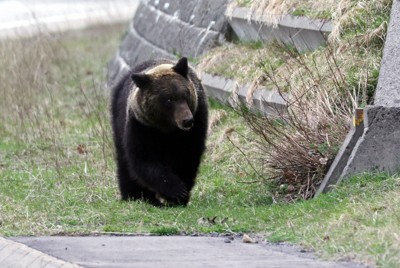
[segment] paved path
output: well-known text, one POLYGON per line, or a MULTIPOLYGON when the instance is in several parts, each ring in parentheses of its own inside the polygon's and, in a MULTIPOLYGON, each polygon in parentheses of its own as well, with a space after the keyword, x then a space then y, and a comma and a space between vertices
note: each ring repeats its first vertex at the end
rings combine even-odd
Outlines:
POLYGON ((241 239, 237 238, 227 243, 227 238, 215 237, 161 236, 163 237, 147 236, 120 237, 112 236, 98 236, 96 237, 16 237, 11 240, 0 239, 0 267, 29 267, 35 268, 50 267, 140 267, 149 268, 188 267, 192 268, 209 267, 249 268, 256 267, 283 268, 300 267, 317 268, 360 268, 357 264, 328 262, 314 259, 307 253, 302 253, 298 250, 288 246, 282 247, 267 245, 262 243, 254 244, 244 244, 241 239), (22 264, 31 264, 26 266, 22 264))
POLYGON ((131 20, 140 0, 15 0, 11 1, 7 0, 5 1, 0 1, 0 38, 9 37, 31 36, 43 31, 62 31, 70 29, 77 29, 100 23, 104 24, 131 20))

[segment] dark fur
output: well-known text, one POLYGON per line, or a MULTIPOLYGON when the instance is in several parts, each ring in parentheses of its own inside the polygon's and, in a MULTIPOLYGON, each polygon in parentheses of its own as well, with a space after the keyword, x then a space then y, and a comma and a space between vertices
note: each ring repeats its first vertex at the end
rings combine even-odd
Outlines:
MULTIPOLYGON (((157 88, 161 86, 165 88, 172 84, 169 77, 163 78, 161 82, 152 85, 140 95, 140 101, 146 102, 147 107, 152 105, 155 110, 164 112, 155 113, 151 116, 162 117, 154 119, 162 122, 155 126, 150 126, 141 122, 132 112, 127 118, 127 101, 134 84, 131 78, 133 74, 142 73, 153 67, 165 63, 176 64, 167 60, 152 60, 139 65, 131 72, 124 76, 112 91, 111 108, 112 127, 114 134, 114 141, 116 150, 117 172, 122 200, 137 199, 143 199, 155 205, 161 205, 159 196, 170 205, 179 204, 186 205, 189 200, 191 190, 194 185, 198 169, 205 146, 206 135, 208 126, 208 113, 207 100, 202 85, 193 70, 189 68, 187 77, 177 74, 179 91, 173 86, 167 89, 168 95, 181 95, 188 80, 192 81, 197 92, 197 110, 193 113, 194 125, 190 130, 186 131, 167 123, 174 117, 166 107, 158 107, 163 103, 161 95, 157 88), (168 117, 169 121, 164 118, 168 117)), ((137 84, 142 82, 136 78, 137 84)))

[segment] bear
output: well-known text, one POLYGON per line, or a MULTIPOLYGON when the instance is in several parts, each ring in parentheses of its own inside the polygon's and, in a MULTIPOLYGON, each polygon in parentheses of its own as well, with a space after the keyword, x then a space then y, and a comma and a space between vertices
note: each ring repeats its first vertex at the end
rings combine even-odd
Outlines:
POLYGON ((208 104, 206 94, 200 80, 192 68, 188 64, 187 58, 183 57, 176 62, 165 59, 148 60, 137 66, 121 78, 111 92, 111 121, 116 155, 117 177, 122 200, 143 200, 157 206, 170 206, 179 205, 186 206, 190 198, 190 192, 194 185, 202 157, 206 147, 206 139, 208 127, 208 104))

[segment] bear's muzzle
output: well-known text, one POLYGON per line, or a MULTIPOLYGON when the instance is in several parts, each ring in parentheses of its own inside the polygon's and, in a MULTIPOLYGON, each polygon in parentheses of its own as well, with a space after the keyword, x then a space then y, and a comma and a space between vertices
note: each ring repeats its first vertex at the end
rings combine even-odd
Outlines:
POLYGON ((192 128, 194 124, 194 120, 193 115, 187 103, 183 102, 176 105, 175 113, 175 120, 177 127, 181 129, 181 130, 188 131, 192 128))

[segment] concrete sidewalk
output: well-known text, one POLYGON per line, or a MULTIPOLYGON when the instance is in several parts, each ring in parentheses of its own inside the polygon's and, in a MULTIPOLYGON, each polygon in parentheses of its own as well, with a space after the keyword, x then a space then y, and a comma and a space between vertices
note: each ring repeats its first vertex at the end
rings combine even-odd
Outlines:
POLYGON ((88 236, 84 237, 16 237, 11 240, 0 239, 0 267, 31 267, 35 268, 50 267, 144 267, 150 268, 187 267, 193 268, 210 267, 250 268, 254 267, 287 268, 293 267, 326 268, 357 268, 362 266, 350 263, 339 263, 317 260, 308 253, 304 253, 296 248, 289 246, 276 246, 263 243, 245 244, 240 238, 171 236, 97 236, 93 237, 88 236))
POLYGON ((29 247, 23 244, 19 243, 0 237, 0 267, 5 268, 12 268, 25 267, 40 268, 44 267, 51 268, 55 267, 74 268, 80 266, 70 263, 66 262, 29 247))

